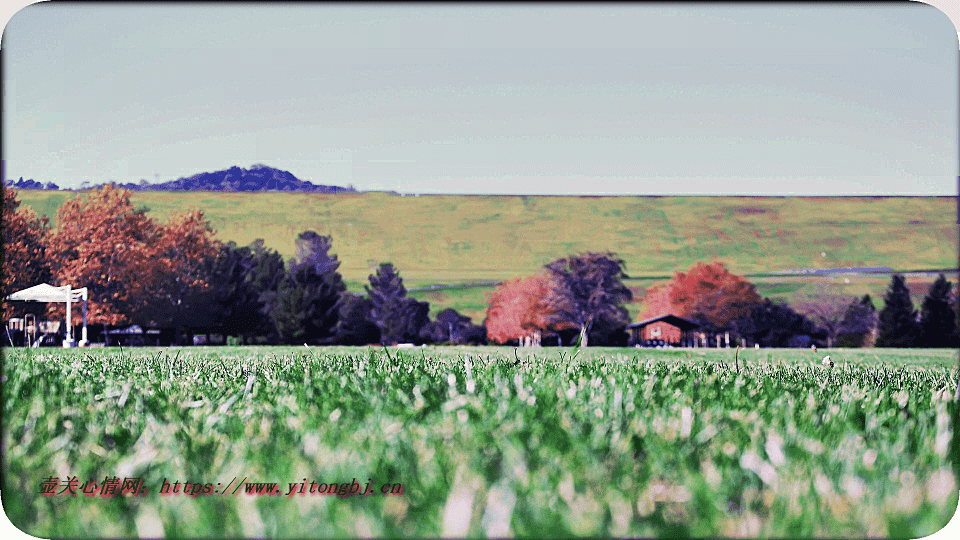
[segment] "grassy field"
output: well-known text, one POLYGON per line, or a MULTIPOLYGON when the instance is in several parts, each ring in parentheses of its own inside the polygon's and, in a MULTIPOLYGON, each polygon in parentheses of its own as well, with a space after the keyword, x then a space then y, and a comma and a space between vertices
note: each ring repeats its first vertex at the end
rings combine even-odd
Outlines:
MULTIPOLYGON (((586 251, 614 251, 625 260, 631 280, 628 284, 640 297, 647 286, 698 261, 723 260, 731 271, 739 274, 798 268, 884 266, 900 270, 956 268, 958 251, 957 198, 940 197, 812 198, 740 197, 575 197, 393 196, 385 194, 330 195, 286 193, 243 194, 204 192, 134 192, 133 202, 163 221, 176 212, 197 206, 206 213, 221 240, 247 245, 259 237, 286 257, 293 257, 295 236, 307 229, 334 236, 333 251, 342 262, 340 269, 351 291, 362 292, 368 276, 379 262, 394 262, 408 287, 493 281, 534 274, 553 259, 586 251)), ((432 315, 450 306, 481 323, 493 286, 413 293, 418 299, 430 301, 432 315)), ((789 301, 814 293, 821 284, 810 278, 785 277, 756 279, 760 294, 789 301)), ((55 222, 56 210, 74 193, 21 190, 19 200, 55 222)), ((889 281, 889 275, 834 283, 831 292, 860 295, 869 293, 879 302, 889 281)), ((914 288, 931 284, 933 277, 915 281, 912 291, 918 306, 925 292, 914 288)), ((632 317, 641 309, 637 302, 628 307, 632 317)))
POLYGON ((48 350, 3 350, 3 505, 13 524, 38 537, 209 536, 250 537, 624 536, 921 537, 938 530, 955 513, 958 489, 951 421, 958 414, 956 351, 943 350, 831 350, 834 368, 821 365, 822 351, 751 349, 734 358, 733 350, 513 349, 488 347, 403 349, 353 348, 256 348, 48 350), (41 496, 41 484, 52 476, 61 481, 72 476, 101 483, 104 478, 142 478, 150 492, 140 497, 41 496), (363 490, 369 480, 377 495, 343 497, 297 493, 323 483, 351 484, 355 478, 363 490), (209 495, 158 495, 164 480, 210 485, 209 495), (279 482, 279 495, 255 496, 227 489, 245 482, 279 482), (384 483, 394 494, 380 495, 384 483))
MULTIPOLYGON (((733 272, 745 273, 808 267, 885 266, 897 269, 955 268, 958 250, 957 199, 944 197, 827 198, 671 197, 620 197, 394 196, 383 194, 332 195, 285 193, 240 194, 205 192, 143 192, 132 195, 135 205, 147 207, 160 220, 193 206, 204 210, 220 238, 246 245, 259 237, 286 257, 293 256, 295 235, 308 229, 332 235, 344 278, 363 281, 377 262, 393 262, 412 284, 478 281, 527 275, 560 256, 591 250, 615 251, 626 261, 629 274, 639 276, 668 276, 699 261, 717 258, 728 262, 733 272)), ((18 195, 23 203, 55 221, 56 209, 74 193, 21 190, 18 195)))

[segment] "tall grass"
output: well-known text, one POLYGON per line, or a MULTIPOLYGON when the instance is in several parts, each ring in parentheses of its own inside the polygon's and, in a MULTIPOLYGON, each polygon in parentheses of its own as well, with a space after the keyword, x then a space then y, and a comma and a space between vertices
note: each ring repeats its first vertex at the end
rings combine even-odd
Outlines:
POLYGON ((409 352, 359 348, 217 348, 177 352, 159 349, 82 351, 4 351, 4 507, 11 520, 26 532, 43 537, 167 536, 216 537, 659 536, 920 537, 938 530, 955 512, 958 491, 950 419, 957 415, 957 371, 954 351, 831 351, 836 367, 826 369, 813 351, 743 350, 734 368, 732 350, 625 351, 620 349, 518 352, 503 348, 428 348, 409 352), (403 483, 403 495, 366 497, 213 495, 196 497, 157 495, 162 480, 213 483, 219 489, 240 478, 258 482, 298 483, 302 481, 403 483), (79 478, 142 477, 151 491, 143 497, 44 497, 38 494, 41 481, 75 475, 79 478))

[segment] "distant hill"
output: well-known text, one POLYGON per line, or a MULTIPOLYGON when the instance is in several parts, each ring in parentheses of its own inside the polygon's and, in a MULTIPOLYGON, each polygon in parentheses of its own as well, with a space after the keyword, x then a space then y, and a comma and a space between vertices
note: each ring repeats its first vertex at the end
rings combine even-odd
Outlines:
POLYGON ((246 169, 234 166, 228 169, 214 172, 204 172, 188 177, 166 182, 153 184, 148 182, 121 184, 120 187, 136 191, 212 191, 235 192, 251 192, 274 191, 323 193, 328 194, 344 192, 355 192, 354 188, 346 188, 337 186, 317 185, 305 180, 301 180, 289 172, 258 164, 246 169))
MULTIPOLYGON (((160 183, 150 183, 144 180, 139 183, 118 184, 118 186, 132 191, 207 191, 230 192, 262 192, 266 191, 303 192, 330 194, 345 192, 352 193, 357 191, 351 187, 319 185, 299 179, 291 173, 264 165, 258 164, 246 169, 234 166, 228 169, 214 172, 204 172, 188 177, 160 183)), ((4 184, 19 189, 60 189, 53 183, 42 184, 33 180, 24 181, 21 177, 18 183, 8 179, 4 184)))
POLYGON ((17 182, 9 179, 4 182, 5 185, 16 189, 33 190, 58 190, 59 188, 54 182, 48 182, 45 184, 31 179, 25 180, 21 176, 17 182))

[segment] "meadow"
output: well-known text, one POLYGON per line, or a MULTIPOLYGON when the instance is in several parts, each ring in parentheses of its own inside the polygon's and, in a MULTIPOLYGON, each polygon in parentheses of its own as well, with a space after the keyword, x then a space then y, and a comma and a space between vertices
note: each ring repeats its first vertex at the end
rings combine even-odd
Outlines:
POLYGON ((3 506, 14 525, 40 537, 429 537, 710 536, 733 537, 923 537, 948 523, 957 506, 956 446, 950 421, 958 416, 956 350, 828 350, 632 349, 390 348, 221 347, 180 349, 3 350, 3 506), (42 483, 55 476, 58 493, 72 475, 79 479, 141 478, 150 491, 142 496, 40 495, 42 483), (349 484, 373 484, 376 495, 344 497, 308 493, 319 484, 349 484), (208 484, 212 492, 194 497, 157 494, 164 480, 208 484), (278 482, 280 495, 247 495, 240 482, 278 482), (824 354, 832 355, 833 368, 820 362, 824 354))

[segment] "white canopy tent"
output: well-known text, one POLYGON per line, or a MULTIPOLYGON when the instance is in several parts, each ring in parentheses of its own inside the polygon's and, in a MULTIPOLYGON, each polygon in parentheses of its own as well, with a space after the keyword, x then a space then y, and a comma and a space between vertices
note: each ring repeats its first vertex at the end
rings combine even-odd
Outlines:
POLYGON ((87 308, 88 292, 87 288, 72 289, 70 285, 58 287, 47 284, 41 284, 19 291, 7 296, 7 300, 16 301, 57 302, 66 302, 66 321, 67 319, 64 347, 73 347, 73 339, 71 317, 71 304, 82 300, 82 315, 83 321, 80 345, 83 346, 87 344, 87 308))

